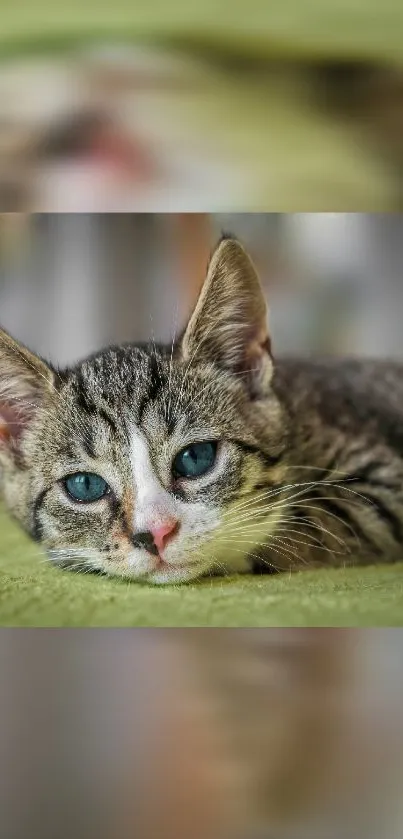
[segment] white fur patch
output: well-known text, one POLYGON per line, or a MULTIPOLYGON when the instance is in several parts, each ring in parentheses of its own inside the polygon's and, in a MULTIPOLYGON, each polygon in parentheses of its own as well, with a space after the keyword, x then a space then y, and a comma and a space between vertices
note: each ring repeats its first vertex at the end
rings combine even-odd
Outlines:
POLYGON ((168 518, 179 518, 176 499, 162 486, 156 474, 151 461, 146 437, 137 427, 133 427, 130 436, 130 458, 135 496, 133 530, 140 532, 149 530, 152 525, 154 526, 168 518))

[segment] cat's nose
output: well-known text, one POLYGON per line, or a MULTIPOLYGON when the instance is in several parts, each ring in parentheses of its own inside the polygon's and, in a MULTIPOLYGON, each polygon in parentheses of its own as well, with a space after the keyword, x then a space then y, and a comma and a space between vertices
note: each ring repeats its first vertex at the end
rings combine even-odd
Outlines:
POLYGON ((161 523, 155 526, 151 526, 150 529, 155 545, 160 553, 164 550, 167 544, 175 535, 179 528, 179 521, 173 518, 172 519, 168 519, 161 523))

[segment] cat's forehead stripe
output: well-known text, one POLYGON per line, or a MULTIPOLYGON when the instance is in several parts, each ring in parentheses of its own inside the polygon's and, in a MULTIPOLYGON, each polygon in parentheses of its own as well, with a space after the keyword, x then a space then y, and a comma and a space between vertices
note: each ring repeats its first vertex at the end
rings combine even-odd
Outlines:
POLYGON ((147 406, 151 402, 165 403, 167 399, 168 381, 168 371, 163 368, 166 361, 162 355, 157 357, 156 352, 140 352, 135 348, 127 347, 121 349, 119 353, 115 350, 108 350, 98 356, 90 359, 73 371, 72 378, 76 400, 81 410, 91 416, 95 413, 101 414, 104 410, 104 419, 113 426, 116 422, 116 413, 121 410, 122 405, 129 407, 137 415, 136 420, 140 425, 147 406), (114 414, 107 410, 102 405, 109 406, 114 414))

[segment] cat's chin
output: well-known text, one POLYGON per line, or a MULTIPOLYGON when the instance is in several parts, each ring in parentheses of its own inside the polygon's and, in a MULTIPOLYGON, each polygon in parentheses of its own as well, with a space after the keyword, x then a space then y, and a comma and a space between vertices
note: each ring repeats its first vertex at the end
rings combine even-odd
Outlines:
MULTIPOLYGON (((120 567, 116 569, 116 574, 132 580, 138 582, 155 585, 164 585, 185 583, 198 578, 209 569, 207 563, 193 560, 186 562, 170 562, 166 561, 160 557, 156 557, 146 554, 143 556, 135 556, 129 557, 128 563, 124 563, 124 567, 120 567)), ((112 574, 115 572, 110 568, 108 572, 112 574)))
POLYGON ((152 571, 148 573, 144 579, 145 582, 156 585, 180 584, 195 580, 202 576, 205 570, 199 563, 190 563, 186 565, 176 565, 165 563, 161 563, 152 571))

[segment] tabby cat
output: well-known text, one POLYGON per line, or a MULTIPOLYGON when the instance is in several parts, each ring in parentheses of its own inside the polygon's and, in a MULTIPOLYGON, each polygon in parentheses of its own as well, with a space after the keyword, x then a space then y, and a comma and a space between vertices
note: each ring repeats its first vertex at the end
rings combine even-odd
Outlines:
POLYGON ((124 345, 105 349, 71 368, 58 371, 1 331, 0 338, 0 467, 2 493, 8 508, 34 538, 44 544, 50 558, 62 566, 93 570, 158 584, 185 582, 204 575, 256 570, 271 572, 307 566, 397 561, 403 557, 403 365, 391 362, 273 359, 267 325, 267 307, 255 268, 242 246, 231 237, 223 237, 213 252, 199 299, 184 333, 172 346, 124 345))

